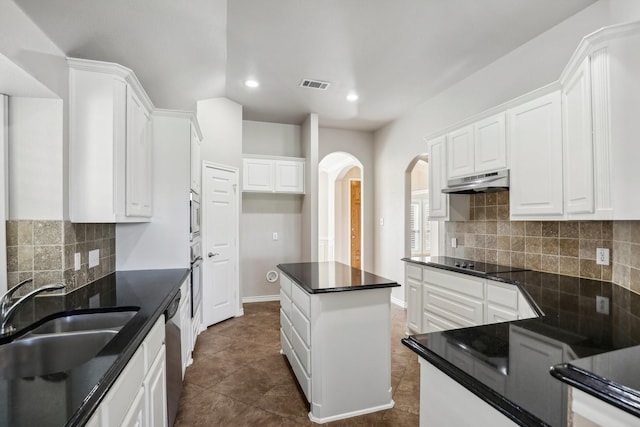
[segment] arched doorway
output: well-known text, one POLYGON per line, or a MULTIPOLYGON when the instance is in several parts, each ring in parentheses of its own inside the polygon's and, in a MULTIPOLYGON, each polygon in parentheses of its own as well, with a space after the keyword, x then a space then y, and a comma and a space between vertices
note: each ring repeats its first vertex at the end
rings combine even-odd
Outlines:
POLYGON ((429 169, 428 156, 425 154, 416 157, 410 163, 406 171, 406 212, 407 212, 405 224, 405 254, 408 256, 434 256, 438 254, 438 223, 435 221, 429 221, 429 169))
POLYGON ((319 261, 338 261, 358 268, 362 268, 362 226, 363 222, 362 209, 362 198, 363 190, 362 185, 363 167, 360 161, 352 155, 344 152, 335 152, 327 155, 319 162, 318 235, 318 255, 319 261))

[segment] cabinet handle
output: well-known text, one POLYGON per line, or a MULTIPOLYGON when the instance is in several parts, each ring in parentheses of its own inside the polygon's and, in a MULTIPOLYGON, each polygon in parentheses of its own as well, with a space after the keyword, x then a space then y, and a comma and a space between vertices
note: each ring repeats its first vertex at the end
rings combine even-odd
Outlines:
POLYGON ((209 252, 208 255, 209 258, 214 257, 219 255, 219 253, 215 253, 209 252))

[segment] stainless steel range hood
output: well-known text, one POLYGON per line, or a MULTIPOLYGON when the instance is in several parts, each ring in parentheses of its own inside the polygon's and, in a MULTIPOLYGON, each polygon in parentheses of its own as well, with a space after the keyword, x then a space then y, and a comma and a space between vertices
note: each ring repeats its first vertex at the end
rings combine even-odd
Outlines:
POLYGON ((471 176, 448 180, 448 187, 442 190, 443 193, 454 194, 469 194, 504 191, 509 190, 509 170, 502 170, 500 171, 492 172, 471 176))

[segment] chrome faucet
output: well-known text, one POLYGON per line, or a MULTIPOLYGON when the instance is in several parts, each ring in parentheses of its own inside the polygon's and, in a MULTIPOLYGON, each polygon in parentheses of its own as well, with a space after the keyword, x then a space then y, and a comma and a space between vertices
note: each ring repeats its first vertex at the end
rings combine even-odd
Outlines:
POLYGON ((49 292, 62 289, 66 286, 62 284, 54 284, 46 285, 31 291, 9 306, 10 297, 17 289, 32 281, 32 279, 27 279, 12 288, 4 294, 0 300, 0 336, 7 335, 15 331, 15 327, 10 323, 17 311, 23 304, 37 295, 44 292, 49 292))

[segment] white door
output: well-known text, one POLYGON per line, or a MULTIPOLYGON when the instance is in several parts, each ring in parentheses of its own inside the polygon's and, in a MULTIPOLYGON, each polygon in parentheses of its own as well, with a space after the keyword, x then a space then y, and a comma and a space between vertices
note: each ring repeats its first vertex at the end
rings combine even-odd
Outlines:
POLYGON ((238 172, 234 169, 216 166, 204 163, 204 169, 203 194, 202 199, 204 258, 202 299, 203 303, 203 322, 206 327, 234 316, 238 313, 239 277, 237 268, 238 262, 239 206, 238 172))

